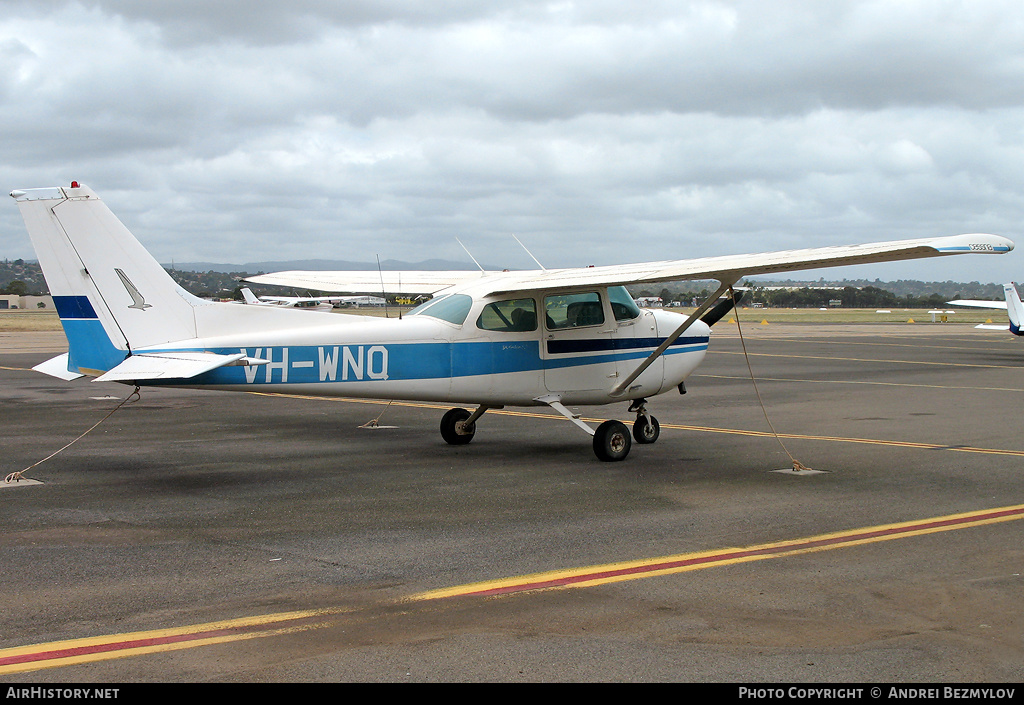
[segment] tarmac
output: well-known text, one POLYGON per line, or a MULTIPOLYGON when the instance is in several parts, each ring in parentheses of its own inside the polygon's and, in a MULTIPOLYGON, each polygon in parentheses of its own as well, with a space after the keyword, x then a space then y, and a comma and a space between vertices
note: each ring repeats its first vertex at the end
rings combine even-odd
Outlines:
MULTIPOLYGON (((341 682, 1019 683, 1024 679, 1024 443, 1018 415, 1024 395, 1024 342, 1006 333, 942 324, 744 325, 744 344, 725 321, 716 326, 706 361, 687 382, 687 395, 667 394, 649 400, 663 430, 657 444, 637 446, 622 463, 601 463, 592 454, 589 437, 560 416, 533 408, 487 412, 471 445, 447 446, 437 428, 446 406, 150 388, 118 408, 133 390, 113 383, 63 382, 28 369, 66 348, 61 333, 0 334, 0 397, 5 449, 0 476, 22 470, 33 482, 0 487, 0 573, 7 609, 0 610, 0 683, 341 682)), ((630 418, 624 405, 579 409, 585 419, 630 418)))

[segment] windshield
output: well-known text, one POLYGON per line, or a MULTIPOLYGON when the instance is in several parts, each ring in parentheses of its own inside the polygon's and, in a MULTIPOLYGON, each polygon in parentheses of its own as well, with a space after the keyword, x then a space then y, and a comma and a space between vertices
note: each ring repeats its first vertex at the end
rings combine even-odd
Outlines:
POLYGON ((462 294, 454 294, 430 300, 410 311, 406 316, 421 315, 433 317, 457 325, 462 325, 467 317, 472 306, 473 301, 470 296, 462 294))

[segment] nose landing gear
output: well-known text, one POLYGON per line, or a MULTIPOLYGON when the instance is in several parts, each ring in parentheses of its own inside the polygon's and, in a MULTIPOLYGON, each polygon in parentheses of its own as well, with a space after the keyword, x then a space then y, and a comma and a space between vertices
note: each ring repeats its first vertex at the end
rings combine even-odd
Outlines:
POLYGON ((647 411, 645 398, 633 401, 629 408, 629 412, 635 412, 637 417, 633 427, 633 436, 636 441, 641 444, 650 444, 656 442, 660 435, 660 425, 657 419, 647 411))

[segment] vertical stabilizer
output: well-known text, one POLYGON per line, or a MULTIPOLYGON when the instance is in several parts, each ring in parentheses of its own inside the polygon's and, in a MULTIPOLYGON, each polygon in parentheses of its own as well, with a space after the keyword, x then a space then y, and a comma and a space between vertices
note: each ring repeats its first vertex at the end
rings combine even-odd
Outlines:
POLYGON ((69 370, 92 374, 107 370, 123 361, 132 349, 196 337, 194 308, 205 303, 183 290, 113 214, 96 194, 86 187, 73 184, 71 188, 48 188, 12 192, 11 196, 17 201, 69 342, 69 370))
POLYGON ((1024 335, 1024 331, 1022 331, 1022 321, 1024 321, 1024 306, 1017 291, 1015 283, 1011 283, 1004 285, 1004 290, 1010 329, 1011 333, 1018 336, 1024 335))

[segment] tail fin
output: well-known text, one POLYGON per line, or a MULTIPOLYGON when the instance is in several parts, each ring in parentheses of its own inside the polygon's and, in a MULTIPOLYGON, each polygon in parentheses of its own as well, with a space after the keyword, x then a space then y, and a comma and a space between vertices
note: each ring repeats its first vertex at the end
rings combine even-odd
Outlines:
POLYGON ((1016 284, 1012 282, 1004 286, 1005 298, 1009 320, 1010 331, 1015 335, 1020 336, 1024 335, 1024 330, 1022 330, 1022 322, 1024 322, 1024 306, 1016 289, 1016 284))
POLYGON ((68 370, 94 374, 110 369, 125 359, 133 349, 196 337, 195 307, 205 303, 179 287, 90 188, 73 183, 71 188, 53 188, 15 191, 10 194, 17 201, 69 342, 68 370))
POLYGON ((249 288, 243 287, 241 290, 245 304, 252 305, 257 305, 261 303, 261 302, 253 293, 249 288))

